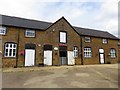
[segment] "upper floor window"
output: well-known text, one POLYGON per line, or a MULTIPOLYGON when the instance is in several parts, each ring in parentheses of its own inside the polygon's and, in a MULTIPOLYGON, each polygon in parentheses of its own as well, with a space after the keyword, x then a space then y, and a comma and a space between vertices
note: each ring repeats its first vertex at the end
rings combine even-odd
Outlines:
POLYGON ((78 47, 76 45, 74 48, 74 56, 75 58, 78 57, 78 47))
POLYGON ((4 52, 5 50, 4 56, 7 57, 16 57, 16 54, 17 44, 13 43, 7 43, 5 44, 5 48, 4 52))
POLYGON ((0 35, 5 35, 6 33, 6 27, 4 27, 0 26, 0 35))
POLYGON ((91 42, 91 38, 89 37, 85 37, 85 42, 91 42))
POLYGON ((35 37, 35 30, 31 30, 27 29, 25 33, 25 36, 28 37, 35 37))
POLYGON ((110 54, 111 58, 115 58, 116 56, 116 50, 114 49, 110 49, 110 54))
POLYGON ((102 39, 102 43, 105 44, 109 43, 108 42, 108 39, 102 39))
POLYGON ((90 47, 85 47, 84 50, 84 57, 89 58, 93 57, 92 56, 92 51, 90 47))
POLYGON ((60 43, 67 43, 67 33, 65 32, 60 32, 60 38, 59 36, 60 40, 60 43))

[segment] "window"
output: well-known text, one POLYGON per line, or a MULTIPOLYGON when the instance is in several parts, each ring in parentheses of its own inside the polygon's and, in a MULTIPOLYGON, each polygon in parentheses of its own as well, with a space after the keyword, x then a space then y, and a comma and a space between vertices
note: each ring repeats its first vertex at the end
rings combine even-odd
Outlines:
POLYGON ((114 49, 110 49, 110 54, 111 58, 115 58, 116 56, 116 50, 114 49))
POLYGON ((78 47, 75 46, 74 49, 74 56, 75 58, 78 57, 78 47))
POLYGON ((35 30, 28 30, 27 28, 25 35, 27 37, 35 37, 35 30))
POLYGON ((91 42, 91 38, 89 37, 85 37, 85 42, 91 42))
POLYGON ((5 46, 5 54, 4 52, 5 55, 3 56, 8 57, 16 57, 16 51, 17 45, 13 43, 6 43, 5 46))
POLYGON ((85 47, 84 50, 84 57, 88 58, 92 57, 92 51, 90 47, 85 47))
POLYGON ((1 27, 0 25, 0 35, 5 35, 6 33, 6 27, 1 27))
POLYGON ((108 42, 108 40, 106 39, 102 39, 103 44, 107 44, 108 42))
POLYGON ((66 32, 60 32, 60 43, 66 43, 67 41, 66 32))

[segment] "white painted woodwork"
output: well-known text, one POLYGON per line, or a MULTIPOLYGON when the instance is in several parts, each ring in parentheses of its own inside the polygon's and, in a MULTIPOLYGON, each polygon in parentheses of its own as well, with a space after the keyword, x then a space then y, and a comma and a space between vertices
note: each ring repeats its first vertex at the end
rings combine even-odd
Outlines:
POLYGON ((25 52, 25 66, 34 66, 35 62, 35 50, 31 49, 26 49, 25 52))
POLYGON ((52 51, 46 50, 48 51, 44 51, 44 65, 52 65, 52 51))
POLYGON ((68 51, 68 65, 74 65, 75 63, 74 55, 73 51, 68 51))

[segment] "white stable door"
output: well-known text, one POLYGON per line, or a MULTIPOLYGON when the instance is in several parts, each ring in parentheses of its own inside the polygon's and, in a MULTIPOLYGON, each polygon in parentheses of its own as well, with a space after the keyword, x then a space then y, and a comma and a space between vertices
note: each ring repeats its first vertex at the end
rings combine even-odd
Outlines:
POLYGON ((103 64, 104 64, 104 54, 100 54, 100 63, 103 64))
POLYGON ((52 51, 44 51, 44 65, 52 65, 52 51))
POLYGON ((74 55, 73 51, 68 51, 68 65, 74 65, 75 63, 74 55))
POLYGON ((35 50, 31 49, 26 49, 25 52, 25 66, 34 66, 35 60, 35 50))

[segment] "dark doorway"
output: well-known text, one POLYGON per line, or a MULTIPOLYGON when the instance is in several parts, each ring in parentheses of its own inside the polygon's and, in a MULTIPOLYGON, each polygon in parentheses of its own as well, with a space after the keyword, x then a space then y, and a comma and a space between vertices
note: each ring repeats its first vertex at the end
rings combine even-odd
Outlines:
POLYGON ((36 45, 34 44, 25 44, 25 49, 35 49, 36 45))
POLYGON ((67 47, 65 46, 60 46, 59 48, 60 60, 60 65, 67 65, 67 47))

